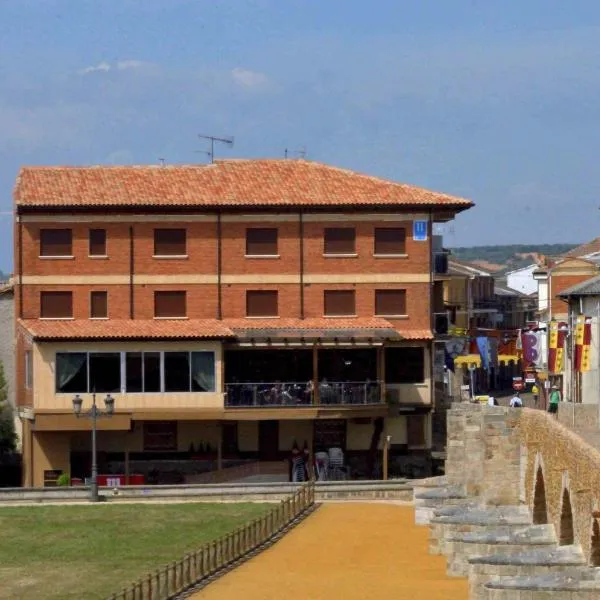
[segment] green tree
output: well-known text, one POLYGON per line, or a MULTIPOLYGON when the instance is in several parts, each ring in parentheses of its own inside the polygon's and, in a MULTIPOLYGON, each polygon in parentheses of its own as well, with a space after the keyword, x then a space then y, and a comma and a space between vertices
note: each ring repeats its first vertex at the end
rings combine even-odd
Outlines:
POLYGON ((17 444, 17 437, 14 425, 13 411, 8 402, 8 387, 4 373, 4 368, 2 362, 0 362, 0 456, 5 454, 15 452, 17 444))

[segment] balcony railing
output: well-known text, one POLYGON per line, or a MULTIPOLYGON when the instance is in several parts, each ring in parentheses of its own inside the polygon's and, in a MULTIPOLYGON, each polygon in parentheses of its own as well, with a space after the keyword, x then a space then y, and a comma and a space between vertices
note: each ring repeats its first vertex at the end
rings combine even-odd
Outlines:
MULTIPOLYGON (((276 406, 280 407, 311 406, 316 404, 316 395, 311 383, 289 382, 261 383, 248 382, 246 383, 230 383, 225 385, 226 391, 225 406, 230 407, 261 407, 276 406)), ((382 403, 380 383, 375 381, 363 382, 323 382, 319 384, 318 403, 322 405, 368 405, 382 403)))

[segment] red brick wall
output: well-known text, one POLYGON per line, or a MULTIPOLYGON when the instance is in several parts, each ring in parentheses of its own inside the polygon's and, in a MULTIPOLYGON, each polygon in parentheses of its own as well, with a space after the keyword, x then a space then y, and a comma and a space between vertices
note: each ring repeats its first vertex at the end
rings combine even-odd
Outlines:
POLYGON ((15 332, 16 337, 15 360, 15 402, 17 406, 32 406, 33 402, 32 389, 25 389, 25 355, 26 351, 31 350, 32 346, 26 334, 21 327, 17 325, 15 332))
MULTIPOLYGON (((134 274, 139 275, 217 275, 217 224, 213 222, 186 222, 182 224, 173 221, 107 223, 100 220, 93 223, 70 223, 56 226, 72 227, 74 260, 39 259, 39 230, 51 224, 27 223, 23 224, 23 275, 28 276, 42 275, 99 276, 128 276, 130 256, 129 227, 134 227, 134 274), (187 259, 153 259, 154 227, 173 227, 184 226, 187 230, 187 259), (90 228, 106 228, 108 259, 88 258, 88 232, 90 228)), ((304 222, 304 274, 347 274, 368 275, 376 273, 415 274, 429 275, 429 243, 414 242, 411 237, 411 222, 304 222), (374 258, 373 253, 373 231, 377 226, 403 226, 407 228, 406 257, 392 258, 374 258), (356 258, 327 258, 323 256, 323 229, 332 226, 356 227, 356 258)), ((222 222, 222 272, 224 276, 299 275, 300 265, 299 222, 222 222), (245 259, 245 229, 253 226, 278 227, 278 259, 245 259)), ((408 319, 402 321, 402 327, 421 329, 429 327, 429 284, 305 284, 305 317, 323 317, 323 290, 328 289, 356 289, 357 316, 369 317, 374 315, 374 289, 407 289, 408 319)), ((92 290, 107 290, 109 295, 109 318, 129 319, 129 284, 109 285, 25 285, 23 292, 23 318, 39 317, 40 290, 72 290, 74 295, 74 317, 87 319, 89 315, 89 295, 92 290)), ((218 289, 214 284, 185 284, 163 285, 137 284, 134 291, 136 319, 153 318, 154 290, 183 289, 188 291, 187 305, 189 318, 215 318, 217 314, 218 289)), ((276 285, 235 283, 222 285, 222 314, 224 318, 245 317, 245 290, 250 289, 279 289, 279 313, 281 317, 300 317, 300 288, 298 283, 276 285)), ((18 250, 15 254, 15 271, 18 266, 18 250)))
POLYGON ((568 275, 561 275, 555 274, 551 275, 552 312, 554 314, 566 314, 568 311, 568 306, 566 302, 558 298, 557 294, 594 276, 591 272, 590 274, 568 275))

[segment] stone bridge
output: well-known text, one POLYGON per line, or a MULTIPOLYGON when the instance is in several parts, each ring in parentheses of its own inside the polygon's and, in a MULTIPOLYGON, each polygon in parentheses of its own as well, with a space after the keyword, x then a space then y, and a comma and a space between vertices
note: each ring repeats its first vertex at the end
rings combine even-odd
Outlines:
POLYGON ((549 600, 585 600, 600 599, 600 488, 600 452, 547 413, 537 410, 455 404, 448 413, 446 473, 444 477, 425 480, 415 489, 416 522, 430 525, 430 553, 446 555, 448 574, 469 577, 470 600, 549 600))

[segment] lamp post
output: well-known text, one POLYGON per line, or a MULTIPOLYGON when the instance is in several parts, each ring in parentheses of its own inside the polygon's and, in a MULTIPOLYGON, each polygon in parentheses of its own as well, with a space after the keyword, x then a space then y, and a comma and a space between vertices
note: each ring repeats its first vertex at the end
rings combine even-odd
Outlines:
POLYGON ((114 398, 108 393, 104 400, 105 407, 104 411, 96 406, 96 393, 92 393, 92 408, 88 411, 82 412, 83 399, 77 394, 73 399, 73 412, 77 418, 83 417, 91 419, 92 425, 92 467, 90 491, 90 502, 99 502, 97 478, 97 446, 96 442, 97 436, 97 419, 103 417, 111 417, 114 413, 114 398))
POLYGON ((387 435, 384 441, 383 456, 383 471, 382 475, 384 480, 388 480, 388 468, 389 448, 391 440, 391 436, 387 435))

